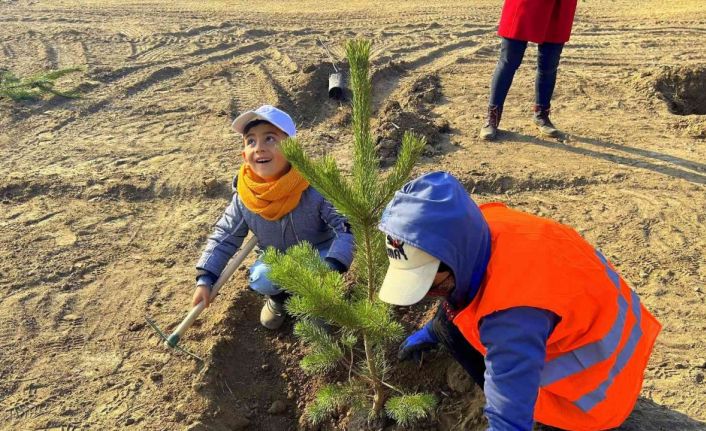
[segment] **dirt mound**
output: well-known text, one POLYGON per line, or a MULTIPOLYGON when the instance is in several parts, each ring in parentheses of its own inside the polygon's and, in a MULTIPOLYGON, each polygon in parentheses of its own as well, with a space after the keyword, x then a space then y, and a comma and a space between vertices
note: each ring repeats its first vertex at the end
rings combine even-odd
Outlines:
POLYGON ((291 83, 294 106, 293 112, 297 112, 301 116, 298 124, 305 124, 308 126, 316 123, 334 114, 337 103, 328 100, 328 86, 329 74, 334 72, 330 65, 324 64, 311 63, 304 66, 301 72, 296 75, 291 83))
POLYGON ((409 87, 407 103, 408 105, 417 106, 438 102, 442 95, 440 79, 439 79, 438 75, 425 75, 411 83, 409 87))
POLYGON ((706 139, 706 117, 700 117, 692 117, 681 119, 672 123, 671 128, 685 136, 687 136, 696 139, 702 140, 706 139))
POLYGON ((597 183, 602 179, 596 178, 588 178, 584 176, 565 177, 537 176, 529 174, 525 177, 515 177, 508 175, 500 175, 492 173, 484 173, 481 171, 470 172, 470 176, 459 176, 459 178, 469 192, 474 195, 514 193, 519 193, 533 191, 572 189, 580 189, 588 185, 597 183))
POLYGON ((677 115, 706 115, 706 67, 702 66, 692 67, 687 67, 677 66, 663 69, 656 77, 654 83, 654 87, 659 97, 666 102, 670 112, 677 115))
POLYGON ((377 146, 383 165, 388 165, 395 160, 405 132, 410 131, 426 139, 427 145, 425 149, 425 155, 435 155, 443 141, 443 135, 450 131, 449 122, 440 118, 431 112, 432 106, 442 98, 441 84, 438 75, 424 75, 419 78, 401 86, 400 90, 385 103, 378 113, 378 121, 373 127, 373 134, 377 136, 377 146))
POLYGON ((250 84, 243 84, 230 101, 228 113, 232 119, 249 109, 253 109, 263 103, 273 104, 283 109, 291 114, 299 130, 312 127, 328 119, 335 114, 339 105, 337 101, 328 99, 328 86, 329 74, 334 72, 330 64, 310 62, 305 63, 301 66, 294 63, 290 60, 286 62, 280 54, 274 62, 251 70, 248 77, 250 84), (281 66, 283 62, 288 65, 284 74, 285 68, 281 66))

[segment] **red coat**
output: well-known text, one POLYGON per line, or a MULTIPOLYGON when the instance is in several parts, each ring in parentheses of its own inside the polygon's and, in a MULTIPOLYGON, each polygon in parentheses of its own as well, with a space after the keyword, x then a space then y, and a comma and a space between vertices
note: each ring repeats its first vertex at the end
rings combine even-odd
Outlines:
POLYGON ((566 43, 569 39, 573 23, 577 0, 505 0, 499 25, 498 34, 502 37, 511 39, 541 43, 547 42, 556 43, 566 43))

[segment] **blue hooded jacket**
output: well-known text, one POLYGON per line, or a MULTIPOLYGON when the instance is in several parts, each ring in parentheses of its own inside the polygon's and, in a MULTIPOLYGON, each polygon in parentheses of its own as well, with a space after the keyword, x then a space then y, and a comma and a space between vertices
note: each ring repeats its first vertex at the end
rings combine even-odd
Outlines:
POLYGON ((446 264, 452 269, 457 285, 448 301, 457 309, 463 308, 475 297, 485 273, 490 254, 490 231, 482 214, 458 180, 446 172, 434 172, 420 177, 407 183, 393 198, 384 211, 379 227, 382 231, 430 254, 446 264))
MULTIPOLYGON (((446 172, 432 172, 409 182, 395 195, 384 211, 379 228, 384 232, 432 255, 450 267, 455 277, 456 286, 447 299, 452 307, 459 311, 467 306, 477 294, 486 272, 486 268, 491 255, 491 236, 489 227, 482 213, 456 178, 446 172)), ((546 351, 546 341, 557 322, 556 316, 549 311, 530 307, 517 307, 491 314, 481 321, 479 329, 481 341, 487 349, 485 357, 484 390, 486 397, 485 415, 488 419, 490 430, 531 430, 533 426, 533 413, 546 351)))

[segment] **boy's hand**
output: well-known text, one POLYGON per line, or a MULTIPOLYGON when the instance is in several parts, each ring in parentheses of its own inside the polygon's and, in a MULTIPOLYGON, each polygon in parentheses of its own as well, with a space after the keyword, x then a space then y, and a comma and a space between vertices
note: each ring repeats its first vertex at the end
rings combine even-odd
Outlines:
POLYGON ((192 301, 192 305, 195 306, 199 304, 200 302, 204 301, 204 307, 207 308, 210 304, 210 299, 211 293, 209 287, 205 285, 198 285, 194 293, 192 301))

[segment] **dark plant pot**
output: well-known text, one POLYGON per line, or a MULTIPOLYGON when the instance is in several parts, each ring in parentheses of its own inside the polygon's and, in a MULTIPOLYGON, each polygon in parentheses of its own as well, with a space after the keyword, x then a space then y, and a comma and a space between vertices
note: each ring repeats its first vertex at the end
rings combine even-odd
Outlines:
POLYGON ((343 96, 345 87, 344 85, 343 74, 339 72, 329 75, 329 91, 328 89, 329 98, 337 99, 341 99, 343 96))

